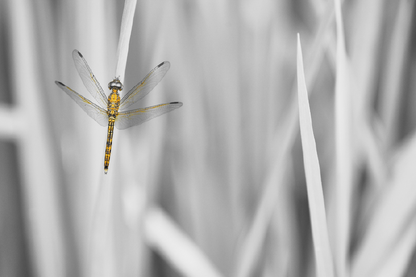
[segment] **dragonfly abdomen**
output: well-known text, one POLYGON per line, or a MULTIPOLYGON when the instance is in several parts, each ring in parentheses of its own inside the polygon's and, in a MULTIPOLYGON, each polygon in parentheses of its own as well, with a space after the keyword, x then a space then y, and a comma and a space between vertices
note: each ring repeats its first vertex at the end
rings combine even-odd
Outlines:
POLYGON ((115 117, 110 116, 109 118, 108 125, 108 129, 106 147, 105 153, 104 170, 105 174, 107 174, 109 165, 112 147, 112 142, 114 130, 115 117))
POLYGON ((119 105, 120 103, 120 97, 117 90, 122 88, 122 86, 120 82, 112 81, 114 82, 110 82, 109 87, 112 91, 108 98, 108 105, 107 109, 108 117, 108 129, 106 147, 105 153, 104 170, 105 174, 107 174, 109 165, 112 147, 112 143, 114 128, 115 121, 118 114, 119 105), (120 84, 120 86, 115 86, 115 84, 120 84))

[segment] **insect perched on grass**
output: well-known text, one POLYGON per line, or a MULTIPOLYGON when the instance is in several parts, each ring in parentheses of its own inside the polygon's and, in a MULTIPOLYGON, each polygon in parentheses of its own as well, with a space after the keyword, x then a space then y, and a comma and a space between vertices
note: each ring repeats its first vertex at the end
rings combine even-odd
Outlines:
POLYGON ((117 77, 109 83, 108 87, 111 91, 108 99, 102 88, 89 67, 87 62, 79 51, 74 50, 72 54, 76 68, 83 82, 87 89, 96 100, 99 105, 92 102, 59 81, 54 82, 85 111, 90 117, 103 126, 108 126, 104 165, 104 171, 107 175, 111 153, 114 126, 121 130, 137 125, 178 108, 184 105, 180 102, 172 102, 149 107, 125 111, 125 109, 138 101, 147 95, 162 79, 170 67, 170 63, 166 61, 161 63, 148 73, 144 79, 134 87, 122 98, 120 98, 119 91, 123 90, 123 85, 117 77))

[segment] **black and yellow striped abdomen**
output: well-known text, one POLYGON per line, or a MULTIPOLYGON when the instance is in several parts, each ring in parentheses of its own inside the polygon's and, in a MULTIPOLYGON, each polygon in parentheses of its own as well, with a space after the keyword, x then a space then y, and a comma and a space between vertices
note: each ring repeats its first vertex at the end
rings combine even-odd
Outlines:
POLYGON ((104 170, 104 171, 106 175, 108 171, 111 154, 112 147, 112 143, 114 131, 114 126, 116 118, 118 114, 118 112, 120 101, 120 97, 117 91, 113 89, 113 92, 109 95, 108 100, 108 126, 107 139, 105 151, 104 170))
POLYGON ((109 165, 112 147, 112 142, 114 130, 115 117, 109 117, 108 129, 107 136, 107 140, 106 144, 105 153, 104 170, 105 174, 107 174, 109 165))

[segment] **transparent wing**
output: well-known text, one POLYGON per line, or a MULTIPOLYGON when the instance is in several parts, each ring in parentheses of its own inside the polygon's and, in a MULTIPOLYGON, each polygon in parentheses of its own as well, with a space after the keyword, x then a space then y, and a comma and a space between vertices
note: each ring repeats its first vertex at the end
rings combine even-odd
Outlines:
POLYGON ((150 71, 146 77, 139 83, 134 87, 121 99, 120 106, 120 111, 128 107, 144 97, 160 82, 170 67, 170 62, 166 61, 160 64, 150 71))
POLYGON ((120 130, 144 123, 145 122, 161 115, 181 107, 183 104, 180 102, 170 102, 172 103, 167 103, 149 107, 138 109, 132 110, 125 112, 120 112, 116 118, 115 125, 120 130))
POLYGON ((100 105, 104 108, 107 108, 108 101, 106 96, 102 88, 99 83, 95 77, 86 60, 78 50, 73 50, 72 54, 75 65, 78 72, 85 86, 90 93, 98 103, 100 105))
POLYGON ((67 86, 62 83, 58 81, 55 81, 58 87, 59 87, 70 97, 93 119, 102 126, 107 126, 108 122, 108 116, 106 110, 103 109, 86 98, 82 96, 67 86))

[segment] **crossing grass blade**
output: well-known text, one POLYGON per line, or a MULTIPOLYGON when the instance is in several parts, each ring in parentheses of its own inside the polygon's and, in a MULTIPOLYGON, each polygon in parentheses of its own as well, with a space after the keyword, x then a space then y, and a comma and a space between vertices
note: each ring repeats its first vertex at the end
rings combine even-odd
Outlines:
POLYGON ((377 198, 371 213, 367 218, 369 219, 367 230, 355 255, 352 264, 351 276, 380 276, 386 272, 392 272, 397 273, 388 276, 401 276, 406 269, 407 263, 410 258, 416 242, 414 234, 414 221, 415 217, 414 213, 416 200, 416 177, 414 166, 416 163, 416 135, 414 134, 405 144, 396 151, 395 156, 390 162, 390 170, 391 174, 385 187, 377 198), (408 233, 413 231, 413 235, 408 233))
MULTIPOLYGON (((287 170, 286 165, 280 157, 276 156, 274 164, 269 170, 269 174, 266 179, 265 185, 263 187, 263 193, 261 198, 255 215, 252 223, 237 252, 236 265, 234 276, 241 277, 252 276, 255 266, 256 266, 261 255, 262 248, 265 242, 267 231, 269 229, 275 210, 278 205, 277 199, 279 194, 279 190, 282 183, 283 174, 284 170, 287 170)), ((285 151, 287 155, 283 155, 283 157, 288 157, 288 151, 285 151)), ((289 149, 288 147, 284 147, 284 149, 289 149)))
POLYGON ((158 208, 150 208, 146 214, 144 220, 144 230, 147 243, 157 252, 168 260, 172 266, 176 268, 184 276, 195 277, 199 276, 210 277, 221 277, 222 275, 209 260, 204 253, 200 250, 198 246, 194 244, 162 210, 158 208))

